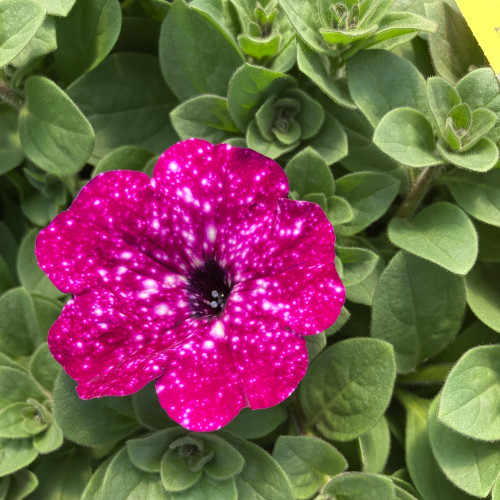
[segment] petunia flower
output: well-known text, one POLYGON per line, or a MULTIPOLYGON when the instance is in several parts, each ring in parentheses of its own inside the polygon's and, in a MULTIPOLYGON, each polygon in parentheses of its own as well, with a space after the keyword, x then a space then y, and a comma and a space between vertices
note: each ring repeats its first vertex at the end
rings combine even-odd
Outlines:
POLYGON ((304 336, 322 332, 336 320, 344 300, 344 289, 334 266, 334 230, 317 204, 287 199, 288 183, 283 169, 275 162, 251 150, 192 139, 174 145, 162 154, 154 169, 153 178, 136 171, 110 171, 97 176, 84 187, 69 209, 59 214, 37 237, 36 254, 41 267, 60 290, 73 295, 49 332, 48 345, 55 358, 78 384, 77 391, 81 399, 132 394, 154 379, 160 403, 171 418, 192 431, 212 431, 225 425, 247 406, 256 409, 274 406, 291 394, 305 374, 308 360, 304 336))

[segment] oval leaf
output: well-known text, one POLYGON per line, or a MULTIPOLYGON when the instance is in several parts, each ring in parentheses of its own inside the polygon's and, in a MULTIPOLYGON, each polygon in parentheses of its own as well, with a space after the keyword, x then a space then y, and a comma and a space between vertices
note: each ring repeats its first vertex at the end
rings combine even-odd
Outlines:
POLYGON ((369 430, 382 416, 391 398, 395 375, 394 355, 391 345, 383 341, 366 338, 356 338, 340 342, 324 350, 312 363, 300 387, 299 398, 309 426, 316 426, 327 438, 343 441, 354 439, 369 430))
POLYGON ((396 245, 413 254, 435 263, 456 274, 465 275, 470 271, 476 260, 478 252, 478 238, 472 222, 462 210, 454 205, 446 202, 439 202, 425 208, 416 215, 412 220, 394 219, 390 222, 388 229, 389 239, 396 245))

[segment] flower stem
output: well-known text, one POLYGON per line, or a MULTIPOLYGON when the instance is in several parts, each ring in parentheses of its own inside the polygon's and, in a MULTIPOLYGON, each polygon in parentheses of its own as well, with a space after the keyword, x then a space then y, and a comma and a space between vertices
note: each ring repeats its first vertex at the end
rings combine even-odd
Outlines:
POLYGON ((23 104, 23 100, 19 94, 11 88, 7 82, 3 80, 0 80, 0 99, 1 99, 13 107, 19 110, 23 104))
POLYGON ((436 176, 442 172, 442 167, 438 166, 430 167, 425 168, 418 178, 413 183, 407 196, 396 214, 396 217, 402 219, 407 219, 412 215, 420 203, 431 186, 432 183, 436 176))

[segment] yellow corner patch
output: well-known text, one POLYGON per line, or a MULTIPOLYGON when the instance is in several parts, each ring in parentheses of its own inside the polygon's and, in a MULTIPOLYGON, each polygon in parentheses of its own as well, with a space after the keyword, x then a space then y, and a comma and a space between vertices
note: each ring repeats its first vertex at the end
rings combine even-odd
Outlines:
POLYGON ((484 53, 497 75, 500 76, 500 0, 455 0, 484 53))

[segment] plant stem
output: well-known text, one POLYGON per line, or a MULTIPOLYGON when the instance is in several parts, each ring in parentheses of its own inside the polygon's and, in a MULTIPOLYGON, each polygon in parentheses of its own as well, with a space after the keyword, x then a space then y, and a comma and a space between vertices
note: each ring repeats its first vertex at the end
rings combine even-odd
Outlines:
POLYGON ((410 217, 416 209, 431 186, 432 182, 437 175, 441 173, 443 167, 437 166, 432 167, 426 167, 412 185, 407 196, 396 214, 396 217, 402 219, 406 219, 410 217))
POLYGON ((6 81, 0 79, 0 99, 1 99, 10 105, 19 110, 23 104, 23 100, 19 94, 12 89, 6 81))

